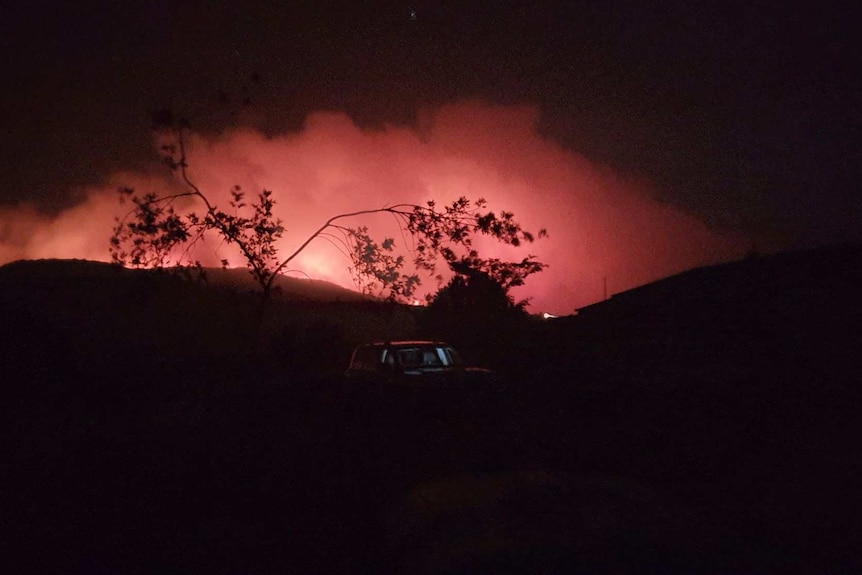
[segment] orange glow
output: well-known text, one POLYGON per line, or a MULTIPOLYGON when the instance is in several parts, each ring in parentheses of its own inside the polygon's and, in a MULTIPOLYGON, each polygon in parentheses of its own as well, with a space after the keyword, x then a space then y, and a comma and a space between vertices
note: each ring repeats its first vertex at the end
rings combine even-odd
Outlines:
MULTIPOLYGON (((288 228, 279 251, 287 256, 327 218, 338 213, 398 203, 448 202, 462 195, 488 199, 490 210, 512 210, 527 229, 547 228, 551 237, 517 250, 482 238, 477 245, 484 255, 519 259, 531 252, 550 266, 512 294, 518 299, 532 297, 531 308, 562 316, 602 298, 604 277, 612 294, 695 266, 741 257, 749 245, 742 237, 716 233, 687 213, 652 199, 650 183, 627 179, 566 150, 536 134, 537 109, 529 107, 497 107, 471 102, 443 107, 428 116, 419 133, 403 127, 364 132, 342 113, 317 113, 308 117, 302 132, 270 137, 242 127, 210 139, 193 134, 189 142, 189 175, 218 205, 226 205, 230 188, 237 183, 250 195, 264 189, 274 190, 277 214, 288 228)), ((0 209, 0 264, 23 258, 81 258, 105 261, 114 218, 129 208, 117 205, 116 187, 129 184, 139 192, 164 191, 177 184, 170 173, 158 178, 131 173, 107 175, 103 185, 90 188, 83 202, 51 219, 28 208, 0 209)), ((319 239, 289 266, 293 275, 324 279, 352 288, 347 259, 330 243, 319 239)), ((205 265, 218 266, 223 258, 232 266, 245 265, 235 251, 212 237, 193 255, 205 265)), ((400 248, 407 244, 390 216, 378 216, 345 224, 368 225, 378 239, 393 237, 400 248)), ((431 278, 422 283, 426 291, 433 292, 437 284, 431 278)))

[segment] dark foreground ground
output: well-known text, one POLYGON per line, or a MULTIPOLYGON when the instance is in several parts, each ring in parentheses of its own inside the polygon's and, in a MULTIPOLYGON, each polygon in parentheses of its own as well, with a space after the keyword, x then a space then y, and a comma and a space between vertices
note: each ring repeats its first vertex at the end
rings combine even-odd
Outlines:
POLYGON ((279 327, 268 348, 249 344, 256 300, 163 275, 142 275, 74 262, 2 268, 0 292, 0 573, 96 574, 281 573, 763 573, 862 574, 862 448, 862 357, 861 248, 842 247, 699 269, 633 290, 560 320, 489 324, 450 317, 448 339, 469 356, 484 355, 505 377, 505 387, 494 394, 354 394, 342 388, 338 377, 354 344, 381 338, 413 337, 414 310, 408 306, 305 304, 272 309, 279 327))
POLYGON ((144 371, 145 364, 83 374, 38 374, 40 379, 5 395, 2 426, 2 560, 4 573, 857 573, 861 571, 859 518, 860 452, 859 394, 852 376, 775 373, 755 386, 712 389, 674 388, 649 391, 619 382, 582 388, 571 374, 545 372, 540 382, 515 374, 501 394, 489 396, 366 397, 344 394, 335 381, 193 368, 156 374, 144 371))

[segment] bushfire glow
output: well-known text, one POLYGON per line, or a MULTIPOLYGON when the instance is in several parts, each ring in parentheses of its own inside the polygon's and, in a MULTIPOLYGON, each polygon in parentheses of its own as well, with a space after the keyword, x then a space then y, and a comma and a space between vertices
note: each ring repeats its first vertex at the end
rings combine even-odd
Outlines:
MULTIPOLYGON (((448 202, 460 196, 487 199, 491 210, 512 210, 528 230, 548 229, 550 237, 517 249, 501 246, 490 240, 478 242, 482 254, 519 259, 530 253, 550 266, 513 295, 532 298, 532 310, 564 314, 602 298, 605 278, 610 292, 621 291, 695 266, 739 257, 747 244, 741 237, 718 234, 687 213, 651 199, 649 183, 631 181, 565 150, 536 134, 537 109, 526 107, 492 107, 477 103, 465 103, 436 110, 418 131, 395 127, 363 132, 342 113, 320 113, 308 116, 303 131, 270 138, 243 127, 211 139, 192 134, 189 144, 190 177, 218 204, 225 207, 231 187, 237 183, 250 195, 267 188, 275 193, 277 214, 288 228, 279 250, 283 256, 290 253, 323 222, 334 214, 401 203, 448 202)), ((25 258, 81 258, 108 261, 107 245, 116 216, 129 209, 117 203, 116 187, 128 184, 140 192, 164 192, 179 184, 171 173, 161 178, 123 172, 106 177, 104 185, 89 190, 83 203, 50 219, 26 207, 0 212, 0 263, 25 258)), ((298 273, 352 287, 347 260, 332 243, 318 239, 289 266, 298 273)), ((410 238, 401 235, 390 216, 375 216, 345 224, 369 226, 379 239, 391 235, 401 247, 409 247, 410 238)), ((195 255, 207 265, 226 259, 234 266, 244 265, 239 255, 213 237, 195 255)), ((431 293, 437 286, 430 278, 422 286, 431 293)))

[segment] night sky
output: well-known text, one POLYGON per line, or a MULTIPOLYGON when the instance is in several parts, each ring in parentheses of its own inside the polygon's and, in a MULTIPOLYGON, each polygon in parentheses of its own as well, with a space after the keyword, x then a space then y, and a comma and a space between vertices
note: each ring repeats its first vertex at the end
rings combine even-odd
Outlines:
MULTIPOLYGON (((564 313, 600 298, 604 277, 612 293, 699 265, 739 258, 754 246, 762 253, 861 238, 859 180, 862 159, 862 58, 857 39, 861 8, 839 3, 778 4, 771 2, 596 2, 538 6, 533 3, 381 2, 370 1, 292 4, 284 2, 113 2, 92 10, 79 3, 29 3, 5 7, 0 22, 2 130, 0 140, 0 263, 26 257, 106 257, 114 189, 120 185, 165 186, 150 125, 150 112, 165 107, 189 117, 195 130, 192 166, 198 179, 217 191, 236 183, 274 189, 289 230, 304 231, 290 216, 313 223, 342 209, 456 196, 487 197, 493 209, 513 209, 531 228, 547 227, 551 236, 530 250, 551 265, 524 295, 533 297, 534 307, 564 313)), ((323 262, 322 252, 304 262, 312 276, 341 281, 344 262, 323 262)))

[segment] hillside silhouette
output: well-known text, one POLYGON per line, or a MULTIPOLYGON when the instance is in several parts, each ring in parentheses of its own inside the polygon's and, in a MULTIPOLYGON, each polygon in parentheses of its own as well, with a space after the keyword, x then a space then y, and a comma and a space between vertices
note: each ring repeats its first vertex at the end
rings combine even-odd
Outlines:
POLYGON ((0 267, 0 316, 2 320, 2 473, 7 536, 2 538, 3 556, 14 572, 307 572, 374 573, 565 572, 622 573, 850 573, 861 569, 858 486, 862 481, 859 408, 861 247, 838 245, 694 269, 620 294, 559 319, 526 318, 495 345, 460 351, 484 359, 499 372, 502 388, 496 396, 383 393, 366 396, 345 388, 340 377, 354 345, 371 340, 432 337, 423 330, 425 309, 374 301, 308 280, 286 280, 266 314, 262 341, 254 338, 259 300, 241 270, 208 271, 209 281, 80 261, 19 262, 0 267))
MULTIPOLYGON (((214 361, 231 364, 267 350, 253 349, 261 343, 255 339, 260 306, 256 285, 246 270, 204 269, 202 277, 197 270, 129 270, 110 264, 78 260, 17 261, 0 267, 0 302, 6 315, 4 338, 7 365, 17 365, 35 353, 31 367, 38 370, 49 364, 87 373, 127 367, 131 361, 144 360, 154 366, 186 365, 202 367, 214 361)), ((334 362, 344 363, 348 348, 370 335, 384 337, 409 331, 412 320, 402 306, 393 306, 325 281, 281 277, 276 283, 262 323, 264 346, 272 346, 275 356, 298 349, 277 350, 277 346, 297 347, 306 335, 335 336, 341 345, 322 365, 334 368, 334 362)))

